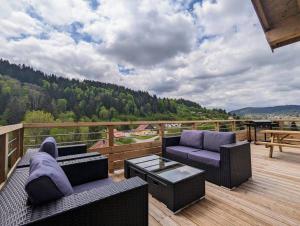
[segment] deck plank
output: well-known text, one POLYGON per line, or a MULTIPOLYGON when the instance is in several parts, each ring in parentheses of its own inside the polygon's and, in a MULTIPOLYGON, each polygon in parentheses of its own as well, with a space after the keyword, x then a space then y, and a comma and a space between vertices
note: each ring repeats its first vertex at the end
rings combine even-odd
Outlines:
MULTIPOLYGON (((232 191, 216 185, 206 182, 206 198, 187 208, 175 215, 163 204, 149 195, 149 226, 166 225, 185 225, 183 226, 209 225, 300 225, 300 153, 299 149, 291 148, 284 148, 281 154, 278 149, 274 149, 273 158, 268 158, 269 149, 261 145, 251 145, 252 153, 252 163, 253 177, 247 182, 232 191)), ((122 180, 124 176, 121 173, 113 175, 114 180, 122 180)))

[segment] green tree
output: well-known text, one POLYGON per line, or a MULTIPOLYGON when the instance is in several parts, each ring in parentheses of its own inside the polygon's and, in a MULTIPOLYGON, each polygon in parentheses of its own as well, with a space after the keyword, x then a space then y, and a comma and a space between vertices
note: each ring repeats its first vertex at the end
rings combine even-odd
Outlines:
POLYGON ((56 110, 60 113, 65 112, 67 108, 67 100, 65 99, 58 99, 57 102, 57 107, 56 105, 57 109, 56 110))
POLYGON ((99 114, 99 118, 103 120, 107 120, 109 117, 109 112, 103 105, 100 109, 99 114))
POLYGON ((54 118, 52 114, 50 113, 38 110, 39 111, 30 111, 26 112, 24 119, 24 122, 29 123, 43 123, 54 122, 54 118))

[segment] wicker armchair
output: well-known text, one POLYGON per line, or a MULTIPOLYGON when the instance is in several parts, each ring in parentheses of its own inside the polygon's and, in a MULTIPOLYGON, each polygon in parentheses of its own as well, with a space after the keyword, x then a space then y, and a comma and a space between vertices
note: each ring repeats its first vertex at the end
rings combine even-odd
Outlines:
MULTIPOLYGON (((77 145, 59 146, 58 148, 58 152, 59 156, 57 159, 58 162, 60 162, 77 159, 93 157, 98 156, 102 155, 101 154, 97 152, 91 152, 87 153, 87 148, 86 144, 75 144, 77 145)), ((29 167, 30 161, 31 156, 39 150, 40 149, 37 148, 33 149, 28 149, 25 154, 18 163, 17 168, 29 167)))
MULTIPOLYGON (((65 225, 148 225, 148 188, 147 183, 137 177, 119 182, 111 182, 105 185, 96 187, 80 192, 75 192, 71 195, 39 206, 32 206, 27 203, 28 196, 24 188, 29 172, 29 167, 25 167, 16 169, 0 192, 0 225, 56 225, 54 226, 65 225)), ((108 176, 107 163, 107 157, 97 156, 89 158, 78 159, 62 162, 60 164, 71 183, 75 191, 76 186, 81 186, 86 184, 90 185, 98 181, 106 180, 108 176)))

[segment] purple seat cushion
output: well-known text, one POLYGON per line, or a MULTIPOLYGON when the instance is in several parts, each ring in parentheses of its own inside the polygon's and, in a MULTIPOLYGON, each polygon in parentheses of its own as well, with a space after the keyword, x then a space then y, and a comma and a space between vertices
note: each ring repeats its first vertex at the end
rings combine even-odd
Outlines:
POLYGON ((188 159, 205 164, 210 165, 215 167, 219 167, 220 165, 220 153, 210 151, 202 150, 201 151, 193 152, 192 152, 188 154, 188 159))
POLYGON ((56 159, 58 156, 58 150, 56 140, 52 137, 47 137, 42 143, 39 150, 41 152, 45 152, 52 156, 52 157, 56 159))
POLYGON ((195 148, 183 146, 168 146, 170 147, 166 147, 166 152, 170 154, 174 154, 175 155, 183 158, 187 158, 188 157, 188 153, 194 152, 200 150, 195 148))
POLYGON ((73 187, 74 191, 74 193, 79 193, 84 191, 91 190, 91 189, 103 186, 108 185, 114 182, 113 181, 111 178, 104 178, 106 179, 102 179, 86 183, 79 185, 73 187))
POLYGON ((73 189, 67 177, 62 169, 54 158, 47 153, 43 152, 38 152, 33 154, 31 158, 30 163, 29 176, 25 186, 25 189, 28 195, 29 200, 32 204, 37 205, 57 199, 61 198, 61 197, 70 195, 73 193, 73 189))
POLYGON ((203 143, 203 131, 193 130, 184 130, 181 134, 180 141, 180 145, 183 146, 187 146, 202 149, 203 143))
POLYGON ((231 144, 236 142, 236 138, 235 133, 229 132, 222 132, 208 131, 204 131, 204 138, 203 145, 203 149, 206 150, 217 152, 220 152, 220 146, 228 144, 231 144))

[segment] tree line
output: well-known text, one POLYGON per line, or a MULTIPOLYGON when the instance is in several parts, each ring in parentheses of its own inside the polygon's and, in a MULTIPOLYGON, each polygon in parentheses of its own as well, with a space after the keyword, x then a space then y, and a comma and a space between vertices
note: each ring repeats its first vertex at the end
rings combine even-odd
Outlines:
POLYGON ((49 75, 25 65, 18 65, 10 63, 9 61, 0 59, 0 125, 16 123, 26 120, 26 115, 35 112, 35 115, 40 114, 49 114, 46 118, 63 121, 118 121, 139 120, 143 119, 148 120, 179 120, 183 119, 187 120, 214 119, 225 119, 229 116, 224 109, 208 109, 194 102, 182 99, 160 98, 145 91, 136 91, 125 87, 112 84, 88 80, 81 81, 74 79, 68 79, 51 74, 49 75))

